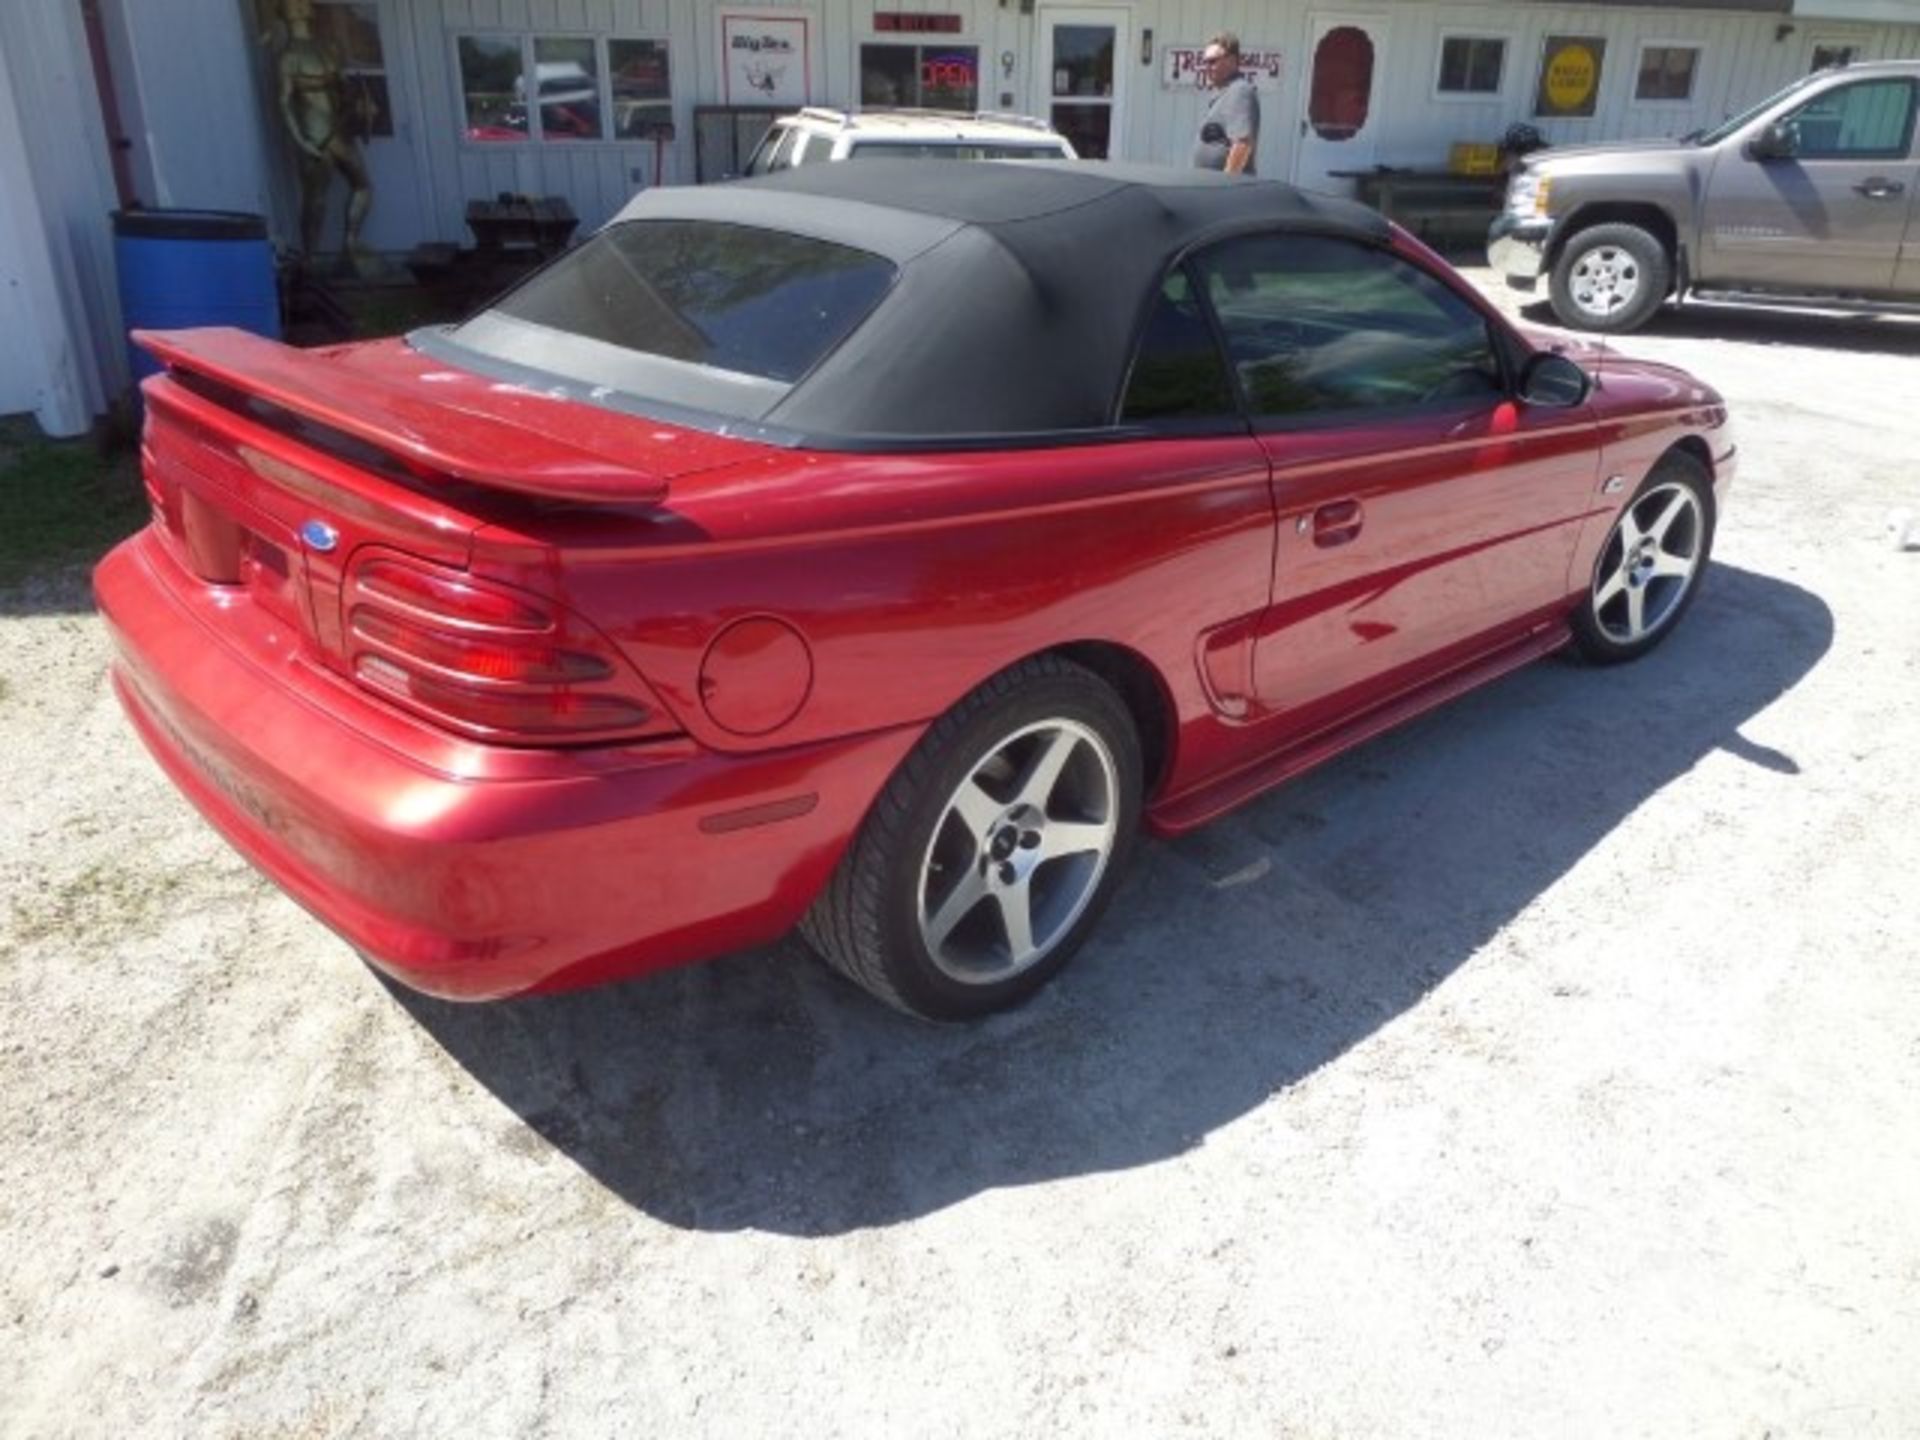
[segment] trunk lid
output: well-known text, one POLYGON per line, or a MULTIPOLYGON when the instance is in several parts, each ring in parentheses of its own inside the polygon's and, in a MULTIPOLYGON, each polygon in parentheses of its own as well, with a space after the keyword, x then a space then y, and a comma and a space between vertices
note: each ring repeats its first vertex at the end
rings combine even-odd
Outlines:
POLYGON ((512 539, 524 559, 528 518, 556 508, 603 508, 609 520, 665 505, 673 479, 763 454, 765 447, 554 397, 447 366, 394 339, 306 352, 231 329, 134 333, 168 367, 142 385, 148 414, 142 444, 143 474, 166 546, 188 576, 230 590, 236 635, 268 619, 299 630, 307 654, 334 669, 345 669, 342 603, 357 552, 395 552, 462 571, 476 565, 476 537, 484 526, 512 539))

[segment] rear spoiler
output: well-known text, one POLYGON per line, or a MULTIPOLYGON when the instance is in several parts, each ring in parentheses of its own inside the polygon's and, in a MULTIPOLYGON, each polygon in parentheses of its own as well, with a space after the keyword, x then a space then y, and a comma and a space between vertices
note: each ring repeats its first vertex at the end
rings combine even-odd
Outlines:
POLYGON ((660 503, 668 496, 668 481, 616 458, 587 450, 493 414, 482 413, 434 393, 432 384, 373 376, 325 354, 304 351, 233 328, 204 328, 160 332, 135 329, 130 338, 176 373, 203 378, 400 457, 411 464, 485 488, 540 497, 610 504, 660 503))

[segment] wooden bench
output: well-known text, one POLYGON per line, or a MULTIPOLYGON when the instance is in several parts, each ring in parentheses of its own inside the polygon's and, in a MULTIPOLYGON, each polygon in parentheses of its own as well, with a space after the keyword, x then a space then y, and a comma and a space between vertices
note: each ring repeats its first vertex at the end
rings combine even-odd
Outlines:
POLYGON ((1482 243, 1504 199, 1506 176, 1459 176, 1450 172, 1405 169, 1330 172, 1355 182, 1358 198, 1436 248, 1482 243))

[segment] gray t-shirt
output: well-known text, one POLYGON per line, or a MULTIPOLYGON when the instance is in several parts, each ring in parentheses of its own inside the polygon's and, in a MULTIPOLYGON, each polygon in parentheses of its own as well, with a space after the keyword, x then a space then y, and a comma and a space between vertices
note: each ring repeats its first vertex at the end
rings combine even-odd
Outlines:
MULTIPOLYGON (((1197 168, 1224 170, 1232 143, 1239 141, 1257 144, 1260 119, 1258 97, 1252 80, 1243 71, 1227 83, 1213 99, 1203 119, 1198 139, 1193 150, 1192 163, 1197 168)), ((1255 165, 1250 161, 1243 173, 1255 174, 1255 165)))

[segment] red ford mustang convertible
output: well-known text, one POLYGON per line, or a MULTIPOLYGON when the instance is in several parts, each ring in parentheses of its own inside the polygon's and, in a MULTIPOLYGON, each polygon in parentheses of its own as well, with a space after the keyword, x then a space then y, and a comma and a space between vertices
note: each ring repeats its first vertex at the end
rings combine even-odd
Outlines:
POLYGON ((1062 967, 1116 889, 1137 829, 1180 833, 1438 702, 1569 643, 1597 662, 1631 659, 1670 634, 1699 587, 1735 453, 1720 397, 1681 371, 1609 358, 1598 379, 1510 327, 1428 251, 1369 211, 1267 182, 1120 166, 809 166, 739 185, 647 192, 601 233, 458 327, 306 353, 221 329, 152 335, 143 461, 154 523, 103 561, 95 585, 119 647, 114 679, 134 725, 174 780, 235 846, 384 970, 429 993, 475 1000, 604 981, 771 940, 796 925, 831 964, 893 1005, 930 1017, 970 1017, 1022 1000, 1062 967))

